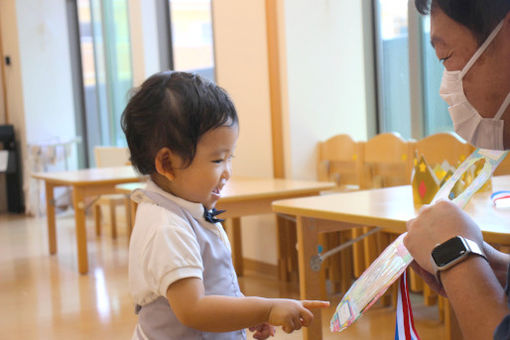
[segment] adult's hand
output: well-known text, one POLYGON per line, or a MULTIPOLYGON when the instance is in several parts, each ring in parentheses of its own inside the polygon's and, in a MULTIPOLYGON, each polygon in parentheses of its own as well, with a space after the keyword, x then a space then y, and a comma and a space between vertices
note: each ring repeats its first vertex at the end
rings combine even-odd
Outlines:
POLYGON ((413 261, 410 266, 424 281, 430 288, 440 295, 447 297, 446 293, 443 286, 442 285, 438 280, 435 275, 432 274, 421 267, 419 265, 416 261, 413 261))
POLYGON ((506 287, 507 281, 508 271, 510 263, 510 255, 501 252, 497 250, 490 245, 484 241, 483 250, 494 273, 498 279, 502 287, 506 287))
POLYGON ((408 231, 407 235, 404 239, 404 244, 414 258, 418 265, 429 273, 434 273, 434 267, 431 260, 431 253, 434 247, 446 241, 451 238, 459 235, 469 239, 477 243, 483 250, 483 238, 480 229, 472 219, 456 205, 449 201, 440 201, 434 205, 426 206, 421 209, 419 215, 414 219, 408 221, 407 226, 408 231))

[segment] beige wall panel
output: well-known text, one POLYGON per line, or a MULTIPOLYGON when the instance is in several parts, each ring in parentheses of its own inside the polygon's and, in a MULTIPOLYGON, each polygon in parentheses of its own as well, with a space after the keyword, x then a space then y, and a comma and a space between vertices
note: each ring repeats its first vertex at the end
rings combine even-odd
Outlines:
MULTIPOLYGON (((240 120, 240 135, 233 163, 234 175, 245 176, 272 177, 272 160, 268 66, 267 59, 267 43, 265 13, 265 2, 258 0, 239 1, 235 0, 213 0, 213 16, 215 51, 216 77, 218 84, 229 92, 236 105, 240 120)), ((276 264, 276 235, 273 215, 242 218, 243 246, 243 256, 249 258, 269 263, 276 264)))

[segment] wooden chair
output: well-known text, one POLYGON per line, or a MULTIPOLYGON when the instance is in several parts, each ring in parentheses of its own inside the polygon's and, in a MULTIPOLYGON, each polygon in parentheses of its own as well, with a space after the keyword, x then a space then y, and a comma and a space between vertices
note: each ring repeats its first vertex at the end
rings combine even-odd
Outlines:
POLYGON ((318 174, 319 180, 330 181, 337 183, 337 187, 334 191, 340 191, 359 190, 361 184, 363 160, 363 142, 356 142, 348 135, 342 134, 334 136, 323 142, 319 142, 319 151, 318 174))
MULTIPOLYGON (((94 208, 93 208, 96 232, 97 237, 101 234, 102 211, 100 206, 104 205, 108 206, 109 210, 112 238, 116 239, 117 235, 116 207, 119 205, 124 205, 126 209, 126 222, 130 225, 131 214, 129 200, 125 195, 119 194, 114 194, 110 195, 102 195, 94 204, 94 208)), ((97 168, 121 166, 130 164, 129 159, 129 153, 128 148, 118 147, 96 146, 94 149, 94 155, 97 168)))
MULTIPOLYGON (((341 134, 332 137, 325 141, 319 143, 318 176, 319 180, 330 181, 337 183, 337 187, 331 191, 335 192, 342 192, 346 191, 359 190, 361 186, 363 159, 363 142, 355 142, 348 134, 341 134)), ((356 243, 352 248, 348 248, 326 260, 321 273, 321 279, 323 283, 321 287, 325 288, 326 278, 331 284, 331 290, 335 292, 344 292, 350 287, 353 277, 353 252, 358 253, 357 259, 363 256, 363 250, 360 244, 356 243)), ((332 233, 322 234, 318 237, 320 243, 326 251, 348 241, 352 236, 352 230, 332 233)), ((324 290, 322 296, 325 298, 327 294, 324 290)))
POLYGON ((440 164, 445 160, 453 166, 457 166, 469 156, 474 151, 474 147, 466 142, 453 132, 444 132, 430 135, 420 140, 415 143, 415 151, 418 156, 423 155, 428 164, 432 166, 436 164, 440 164))
POLYGON ((500 164, 494 173, 494 176, 509 175, 510 173, 510 156, 507 156, 500 164))
POLYGON ((406 141, 397 133, 382 133, 372 138, 366 142, 364 148, 364 172, 362 180, 362 188, 371 188, 386 187, 410 184, 413 165, 413 156, 414 144, 406 141))

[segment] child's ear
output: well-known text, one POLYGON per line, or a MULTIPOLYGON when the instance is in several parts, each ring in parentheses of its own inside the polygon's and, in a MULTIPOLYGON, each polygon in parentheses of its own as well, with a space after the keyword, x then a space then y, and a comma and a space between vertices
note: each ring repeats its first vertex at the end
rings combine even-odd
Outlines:
POLYGON ((175 156, 169 148, 165 147, 160 149, 156 155, 155 160, 155 166, 157 173, 165 177, 171 182, 175 177, 174 167, 177 165, 173 164, 172 160, 175 159, 175 156))

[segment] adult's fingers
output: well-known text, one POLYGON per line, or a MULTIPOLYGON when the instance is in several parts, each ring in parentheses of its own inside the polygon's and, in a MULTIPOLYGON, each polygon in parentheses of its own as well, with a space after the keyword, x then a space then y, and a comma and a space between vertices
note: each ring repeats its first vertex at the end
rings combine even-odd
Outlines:
MULTIPOLYGON (((425 205, 421 206, 418 212, 418 215, 420 215, 429 210, 430 210, 430 208, 434 205, 428 204, 423 204, 425 205)), ((435 203, 440 202, 444 200, 439 200, 435 203)))
POLYGON ((446 293, 443 286, 437 280, 435 276, 424 269, 415 261, 412 261, 410 265, 410 266, 425 282, 430 288, 439 294, 445 297, 446 297, 446 293))
POLYGON ((416 218, 413 218, 409 220, 406 223, 406 229, 409 230, 411 225, 416 221, 416 218))

